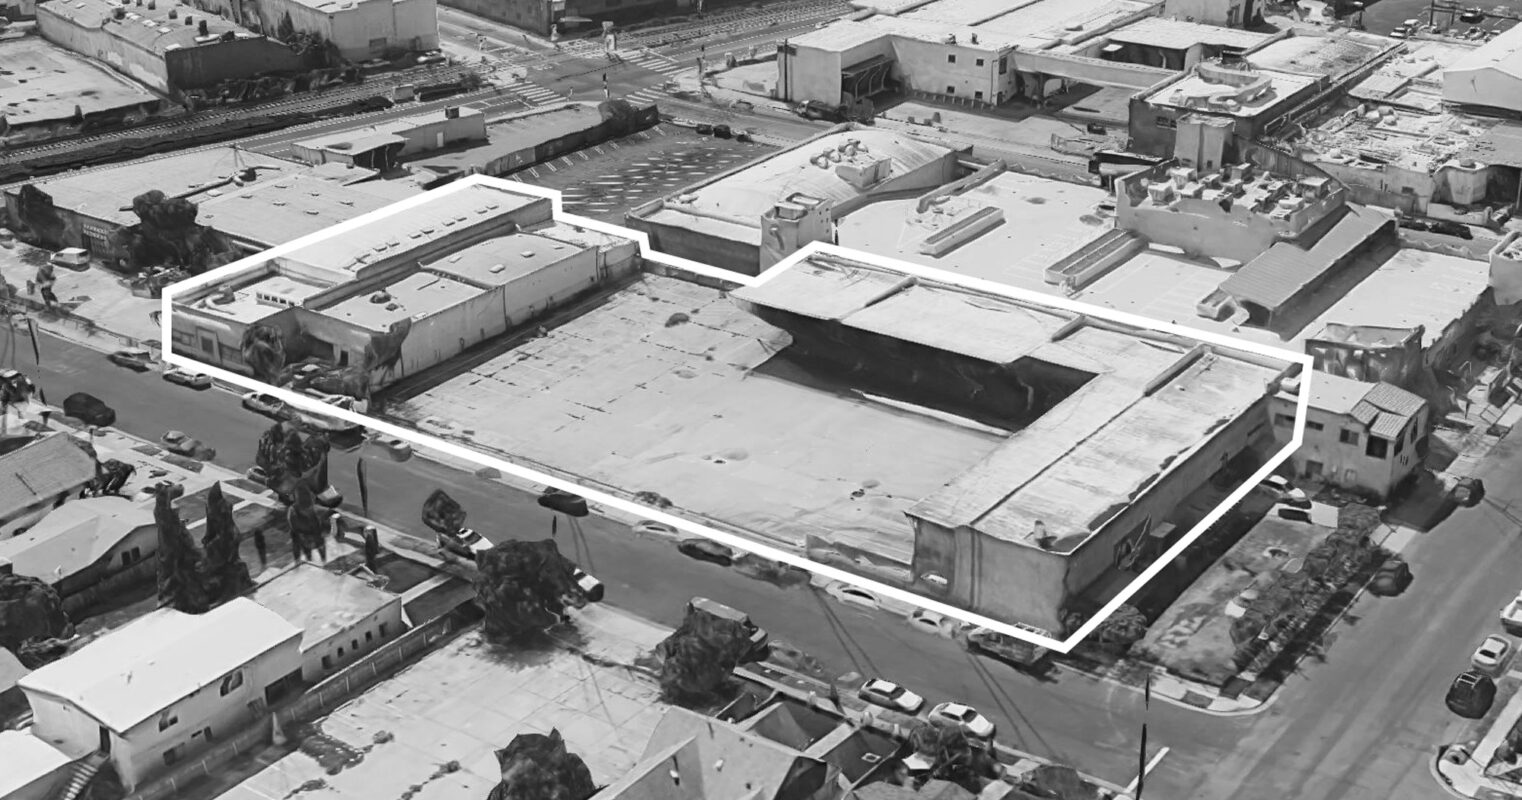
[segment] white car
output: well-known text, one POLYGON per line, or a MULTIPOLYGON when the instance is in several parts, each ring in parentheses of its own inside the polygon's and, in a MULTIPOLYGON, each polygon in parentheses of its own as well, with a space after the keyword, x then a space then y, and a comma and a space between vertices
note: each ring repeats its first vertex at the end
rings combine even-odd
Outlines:
POLYGON ((211 376, 194 372, 177 367, 171 367, 165 370, 162 377, 166 381, 196 389, 208 389, 213 385, 211 376))
POLYGON ((244 408, 259 414, 273 418, 281 418, 287 411, 286 403, 278 397, 260 392, 249 392, 242 395, 241 402, 244 408))
POLYGON ((1490 675, 1498 675, 1504 672, 1513 654, 1512 642, 1504 637, 1500 636, 1489 636, 1472 655, 1472 663, 1475 668, 1490 675))
POLYGON ((475 561, 479 553, 491 550, 494 545, 482 535, 470 528, 464 528, 452 534, 439 534, 437 538, 438 545, 444 550, 475 561))
POLYGON ((1500 614, 1500 619, 1504 627, 1511 632, 1522 634, 1522 592, 1503 609, 1500 614))
POLYGON ((1268 491, 1279 495, 1281 501, 1291 501, 1290 504, 1298 506, 1308 501, 1308 497, 1304 491, 1295 487, 1285 478, 1279 475, 1271 475, 1260 482, 1259 486, 1268 491))
POLYGON ((960 728, 969 735, 981 739, 991 739, 996 731, 994 723, 969 706, 957 703, 949 702, 937 705, 930 712, 928 716, 932 722, 956 726, 960 728))
POLYGON ((876 611, 880 606, 879 600, 872 593, 858 587, 842 582, 835 582, 825 588, 826 593, 843 603, 854 605, 876 611))
POLYGON ((601 602, 605 595, 605 587, 602 582, 579 567, 574 567, 573 572, 573 578, 585 593, 589 602, 601 602))
POLYGON ((924 704, 924 698, 895 683, 880 679, 872 679, 865 682, 858 691, 859 698, 866 702, 886 708, 910 714, 916 714, 924 704))

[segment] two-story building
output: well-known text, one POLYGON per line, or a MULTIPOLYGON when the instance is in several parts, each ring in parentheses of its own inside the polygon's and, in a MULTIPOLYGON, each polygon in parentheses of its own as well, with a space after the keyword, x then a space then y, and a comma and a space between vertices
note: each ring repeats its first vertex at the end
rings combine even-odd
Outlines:
POLYGON ((299 647, 303 632, 274 612, 248 599, 239 597, 200 616, 165 608, 156 610, 64 657, 18 680, 33 712, 32 734, 75 760, 100 752, 111 762, 128 792, 240 729, 264 718, 271 706, 300 688, 302 663, 299 647))
POLYGON ((255 589, 249 598, 274 612, 303 631, 300 648, 303 680, 314 684, 355 662, 405 631, 408 626, 402 607, 401 596, 375 588, 357 577, 334 573, 312 563, 300 563, 255 589))
MULTIPOLYGON (((1420 467, 1429 442, 1430 406, 1422 397, 1388 383, 1367 383, 1317 371, 1309 376, 1311 394, 1303 443, 1290 457, 1296 476, 1383 498, 1420 467)), ((1281 445, 1291 441, 1302 382, 1298 378, 1285 381, 1273 401, 1274 431, 1281 445)))

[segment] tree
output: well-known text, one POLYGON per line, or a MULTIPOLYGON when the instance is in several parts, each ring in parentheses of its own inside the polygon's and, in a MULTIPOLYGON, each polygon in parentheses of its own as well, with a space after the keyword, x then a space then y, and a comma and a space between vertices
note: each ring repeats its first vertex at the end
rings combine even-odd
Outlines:
POLYGON ((34 577, 12 574, 0 575, 0 649, 16 651, 26 642, 69 637, 73 635, 73 626, 63 607, 61 597, 49 584, 34 577))
POLYGON ((243 360, 251 369, 255 377, 265 382, 274 383, 285 366, 287 357, 285 335, 281 329, 270 325, 256 324, 248 327, 243 334, 240 344, 240 349, 243 360))
POLYGON ((578 756, 569 752, 558 729, 552 729, 548 735, 533 733, 519 734, 504 748, 496 752, 502 778, 488 796, 488 800, 587 800, 599 791, 585 762, 578 756))
POLYGON ((1021 790, 1040 798, 1050 798, 1054 800, 1098 800, 1101 796, 1098 787, 1087 781, 1075 770, 1070 767, 1058 765, 1041 765, 1025 775, 1020 786, 1021 790))
POLYGON ((1095 632, 1096 639, 1099 643, 1113 647, 1123 652, 1127 650, 1146 635, 1149 624, 1144 614, 1134 606, 1127 604, 1121 606, 1098 626, 1095 632))
POLYGON ((672 703, 692 707, 703 707, 728 699, 732 685, 732 673, 738 665, 765 655, 755 651, 751 638, 752 632, 740 622, 715 616, 700 609, 690 608, 681 626, 657 646, 655 652, 660 661, 660 680, 663 698, 672 703))
POLYGON ((140 220, 137 224, 121 229, 112 235, 114 244, 126 257, 129 267, 136 270, 165 264, 182 267, 195 274, 229 262, 234 255, 231 246, 220 233, 196 222, 198 209, 195 203, 180 197, 168 197, 162 191, 154 190, 133 197, 132 210, 140 220))
POLYGON ((477 567, 476 588, 479 602, 485 612, 484 628, 487 635, 499 640, 512 641, 534 636, 561 621, 567 607, 584 607, 589 600, 574 576, 576 565, 561 554, 554 539, 535 541, 510 540, 476 555, 477 567))
POLYGON ((173 506, 168 483, 158 486, 154 514, 158 530, 158 551, 157 574, 159 606, 173 608, 184 613, 201 614, 209 609, 209 600, 203 578, 201 565, 202 557, 192 537, 173 506))
POLYGON ((276 422, 261 435, 256 452, 256 465, 271 480, 276 477, 277 473, 283 472, 286 431, 284 423, 276 422))
POLYGON ((232 503, 228 501, 218 481, 211 488, 207 497, 206 531, 203 540, 205 554, 204 567, 205 584, 212 605, 218 605, 242 594, 254 586, 248 568, 241 558, 239 550, 240 537, 234 520, 232 503))
POLYGON ((322 561, 326 562, 326 541, 323 520, 316 507, 314 492, 303 482, 299 482, 295 485, 292 501, 287 510, 287 520, 293 547, 299 560, 310 558, 313 553, 318 554, 322 561))
POLYGON ((980 793, 987 782, 998 777, 998 763, 983 745, 975 743, 961 728, 922 720, 910 733, 909 742, 917 753, 927 756, 933 762, 927 778, 954 783, 975 794, 980 793))

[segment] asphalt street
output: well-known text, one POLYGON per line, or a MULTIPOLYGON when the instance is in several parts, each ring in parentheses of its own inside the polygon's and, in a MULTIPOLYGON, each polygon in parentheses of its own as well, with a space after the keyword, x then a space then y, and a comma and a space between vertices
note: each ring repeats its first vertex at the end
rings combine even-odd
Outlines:
MULTIPOLYGON (((1496 611, 1519 589, 1522 558, 1512 544, 1522 526, 1507 508, 1522 498, 1522 454, 1504 442, 1484 475, 1490 494, 1485 505, 1460 511, 1408 550, 1416 581, 1400 598, 1364 598, 1356 605, 1324 662, 1309 661, 1267 711, 1248 717, 1218 718, 1155 701, 1149 715, 1151 752, 1170 748, 1147 782, 1147 796, 1172 800, 1423 800, 1443 796, 1426 769, 1435 745, 1460 737, 1466 725, 1443 708, 1443 691, 1481 639, 1496 628, 1496 611)), ((896 619, 845 606, 803 587, 785 590, 680 556, 669 540, 638 535, 621 525, 589 517, 579 539, 561 526, 561 548, 608 584, 608 603, 673 626, 689 596, 705 595, 750 612, 761 626, 826 662, 837 674, 851 669, 900 681, 936 702, 951 699, 972 703, 996 721, 1003 741, 1124 785, 1134 776, 1142 714, 1140 696, 1128 689, 1068 673, 1041 680, 964 652, 956 644, 911 629, 896 619)), ((203 439, 218 450, 218 462, 241 471, 251 465, 255 442, 269 421, 241 409, 235 397, 219 390, 197 392, 166 383, 154 373, 137 374, 111 367, 100 353, 45 336, 42 367, 20 362, 56 403, 73 390, 95 393, 117 409, 120 428, 153 440, 172 427, 203 439)), ((545 537, 551 518, 529 495, 420 458, 398 464, 378 455, 368 458, 373 516, 384 524, 419 534, 422 498, 443 486, 465 506, 473 526, 492 539, 545 537)), ((353 455, 338 455, 331 475, 350 503, 357 502, 353 455)))

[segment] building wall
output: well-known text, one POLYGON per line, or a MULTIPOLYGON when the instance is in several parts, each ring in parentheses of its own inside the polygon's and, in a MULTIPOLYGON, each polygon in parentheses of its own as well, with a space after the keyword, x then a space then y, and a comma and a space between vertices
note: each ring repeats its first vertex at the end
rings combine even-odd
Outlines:
POLYGON ((1224 27, 1243 27, 1250 13, 1249 0, 1165 0, 1163 15, 1169 18, 1224 27))
POLYGON ((156 553, 158 541, 157 526, 149 524, 134 529, 96 562, 85 569, 57 580, 53 585, 60 595, 66 597, 74 594, 108 577, 120 573, 145 559, 152 559, 156 553))
POLYGON ((948 44, 894 37, 893 48, 896 59, 894 75, 905 88, 932 93, 981 100, 991 103, 1014 97, 1015 73, 1008 61, 1008 55, 999 56, 983 48, 975 48, 962 44, 948 44), (1000 57, 1005 59, 1005 72, 999 75, 1000 57))
POLYGON ((1069 557, 1066 589, 1069 596, 1079 595, 1112 573, 1125 553, 1122 542, 1133 537, 1139 526, 1151 530, 1168 521, 1189 495, 1207 484, 1232 459, 1256 445, 1265 444, 1269 438, 1269 419, 1270 398, 1266 395, 1243 414, 1231 420, 1213 434, 1209 441, 1179 463, 1172 465, 1172 471, 1158 480, 1069 557))
POLYGON ((1395 209, 1412 214, 1424 215, 1436 189, 1436 181, 1433 175, 1424 171, 1406 169, 1394 164, 1388 164, 1374 169, 1318 158, 1313 163, 1348 187, 1351 199, 1360 203, 1395 209))
POLYGON ((68 752, 91 752, 99 747, 101 724, 72 703, 53 695, 24 690, 32 713, 32 733, 68 752))
MULTIPOLYGON (((1371 437, 1360 423, 1350 417, 1316 408, 1313 402, 1307 413, 1307 425, 1301 445, 1290 458, 1296 477, 1321 477, 1336 486, 1383 498, 1406 477, 1421 466, 1422 460, 1416 445, 1426 435, 1430 408, 1424 405, 1420 413, 1403 429, 1398 453, 1395 441, 1388 441, 1386 455, 1381 458, 1368 454, 1368 441, 1371 437), (1353 441, 1344 441, 1344 436, 1356 437, 1353 441)), ((1292 441, 1296 404, 1292 398, 1274 397, 1273 404, 1275 438, 1281 446, 1292 441)))
MULTIPOLYGON (((487 141, 486 114, 467 113, 454 118, 438 117, 409 130, 399 131, 398 135, 407 140, 399 155, 406 156, 447 147, 466 141, 487 141)), ((412 3, 417 0, 405 0, 412 3)))
POLYGON ((293 52, 290 48, 278 42, 263 38, 245 38, 227 42, 218 42, 170 51, 164 55, 168 80, 173 87, 184 89, 201 88, 213 86, 225 80, 245 78, 272 73, 301 71, 314 64, 293 52))
POLYGON ((152 88, 165 93, 170 92, 170 82, 167 67, 162 57, 109 34, 107 28, 86 28, 59 14, 44 3, 37 8, 37 24, 39 32, 49 41, 106 65, 152 88))
POLYGON ((314 684, 356 662, 382 645, 394 639, 404 631, 401 597, 397 596, 369 615, 326 639, 306 647, 302 655, 302 677, 306 682, 314 684))
MULTIPOLYGON (((780 99, 799 102, 814 100, 833 105, 842 103, 841 73, 845 56, 839 51, 803 45, 794 45, 792 54, 779 54, 777 61, 777 94, 780 99)), ((883 50, 892 53, 885 36, 879 41, 883 50)))
POLYGON ((548 35, 550 31, 549 3, 544 0, 445 0, 442 5, 471 13, 491 20, 508 24, 534 34, 548 35))
POLYGON ((122 735, 112 734, 112 759, 128 791, 186 758, 205 750, 219 737, 228 735, 249 724, 266 719, 266 689, 289 675, 301 672, 300 636, 293 636, 257 657, 239 669, 215 679, 194 694, 177 702, 122 735), (224 694, 223 685, 233 674, 237 684, 224 694), (161 730, 161 724, 167 721, 172 722, 161 730))

